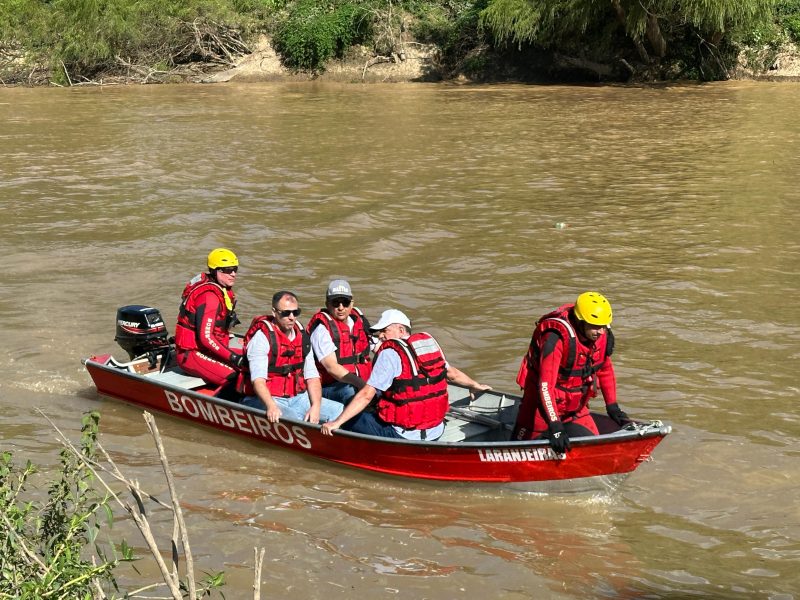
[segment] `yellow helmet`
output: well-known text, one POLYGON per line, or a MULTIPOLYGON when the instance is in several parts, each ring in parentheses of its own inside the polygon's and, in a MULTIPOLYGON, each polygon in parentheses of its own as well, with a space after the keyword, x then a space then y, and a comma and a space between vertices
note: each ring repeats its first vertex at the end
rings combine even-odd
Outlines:
POLYGON ((575 315, 578 319, 594 325, 603 326, 609 326, 612 321, 612 309, 610 303, 601 293, 589 291, 583 293, 577 298, 574 309, 575 315))
POLYGON ((208 267, 210 269, 216 269, 221 267, 238 266, 239 264, 237 256, 230 250, 223 248, 216 248, 209 253, 207 261, 208 267))

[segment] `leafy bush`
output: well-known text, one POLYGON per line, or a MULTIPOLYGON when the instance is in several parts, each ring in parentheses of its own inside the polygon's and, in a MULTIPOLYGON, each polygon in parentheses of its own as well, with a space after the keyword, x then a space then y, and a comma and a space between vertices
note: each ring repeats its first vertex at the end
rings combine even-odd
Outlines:
POLYGON ((479 14, 487 7, 487 0, 478 0, 469 3, 451 2, 427 13, 426 18, 420 18, 413 27, 414 35, 422 41, 434 44, 440 48, 439 59, 441 68, 446 74, 461 71, 466 73, 479 72, 486 68, 487 58, 482 55, 475 55, 474 51, 482 47, 485 42, 482 27, 479 22, 479 14))
MULTIPOLYGON (((19 600, 89 600, 102 597, 110 600, 161 597, 149 595, 157 588, 166 587, 172 598, 205 598, 224 585, 224 572, 209 573, 199 582, 194 573, 186 528, 160 436, 153 418, 148 412, 143 415, 155 443, 168 483, 171 505, 161 502, 124 476, 98 440, 100 414, 93 412, 85 415, 82 421, 82 435, 79 449, 57 430, 64 449, 61 453, 61 470, 49 484, 45 498, 32 482, 38 470, 29 460, 23 468, 15 466, 11 452, 0 452, 0 598, 19 600), (109 505, 112 500, 123 509, 142 534, 163 578, 163 583, 150 583, 121 595, 109 594, 110 590, 121 592, 112 572, 120 562, 139 560, 124 540, 116 547, 109 539, 99 542, 102 525, 113 526, 113 514, 109 505), (151 503, 173 512, 171 569, 164 559, 147 516, 151 503), (112 474, 117 488, 122 483, 134 502, 124 500, 103 477, 103 473, 112 474), (185 580, 179 578, 180 549, 186 561, 185 580), (106 495, 98 493, 98 488, 106 490, 106 495)), ((254 589, 260 590, 258 585, 264 553, 264 548, 258 551, 254 589)))
MULTIPOLYGON (((91 486, 93 475, 74 454, 65 449, 61 453, 61 475, 49 485, 47 502, 26 499, 29 478, 38 471, 29 461, 24 468, 15 468, 10 451, 0 454, 0 513, 2 517, 4 534, 0 539, 0 597, 33 599, 49 597, 68 598, 91 598, 95 580, 115 585, 112 570, 120 560, 131 559, 130 549, 123 545, 123 557, 106 558, 102 549, 96 543, 102 522, 112 523, 112 514, 107 503, 108 497, 101 496, 91 486), (96 565, 82 557, 82 548, 94 545, 101 562, 96 565)), ((98 413, 90 413, 83 418, 81 454, 89 460, 94 456, 99 419, 98 413)))
POLYGON ((778 22, 783 28, 790 39, 795 43, 800 44, 800 0, 784 0, 777 3, 775 9, 776 17, 778 22))
POLYGON ((353 44, 360 43, 368 38, 370 31, 370 23, 367 17, 367 11, 363 5, 347 2, 339 4, 330 4, 313 0, 301 0, 291 8, 287 18, 278 25, 273 41, 275 50, 281 54, 284 64, 291 69, 315 72, 323 71, 327 61, 335 57, 341 57, 344 51, 353 44))

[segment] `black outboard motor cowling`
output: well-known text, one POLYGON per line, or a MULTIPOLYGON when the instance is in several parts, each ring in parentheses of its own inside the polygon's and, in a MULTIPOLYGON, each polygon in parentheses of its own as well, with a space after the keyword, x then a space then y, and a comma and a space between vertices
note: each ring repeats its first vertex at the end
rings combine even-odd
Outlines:
POLYGON ((117 316, 115 341, 128 353, 131 360, 146 355, 153 356, 169 348, 168 334, 164 322, 158 309, 142 305, 128 305, 117 309, 117 316))

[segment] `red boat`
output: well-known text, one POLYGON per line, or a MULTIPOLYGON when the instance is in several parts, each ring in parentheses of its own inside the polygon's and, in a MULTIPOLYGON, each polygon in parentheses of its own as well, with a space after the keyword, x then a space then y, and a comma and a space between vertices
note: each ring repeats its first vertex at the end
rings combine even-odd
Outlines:
POLYGON ((117 341, 133 356, 143 349, 143 354, 127 362, 119 362, 108 353, 82 360, 100 394, 262 442, 349 466, 402 477, 441 481, 498 484, 529 492, 553 493, 613 490, 650 455, 663 438, 671 432, 671 426, 658 422, 631 422, 621 429, 605 415, 592 413, 602 435, 571 438, 571 452, 558 456, 544 440, 518 442, 509 440, 520 397, 490 391, 484 392, 472 400, 464 388, 450 386, 450 407, 443 436, 438 441, 410 441, 375 437, 339 430, 332 436, 323 436, 318 425, 286 419, 273 424, 267 421, 263 412, 214 395, 219 392, 200 379, 186 375, 170 360, 171 350, 168 344, 131 347, 123 339, 132 329, 133 322, 118 315, 117 341), (121 331, 119 321, 125 322, 128 331, 121 331))

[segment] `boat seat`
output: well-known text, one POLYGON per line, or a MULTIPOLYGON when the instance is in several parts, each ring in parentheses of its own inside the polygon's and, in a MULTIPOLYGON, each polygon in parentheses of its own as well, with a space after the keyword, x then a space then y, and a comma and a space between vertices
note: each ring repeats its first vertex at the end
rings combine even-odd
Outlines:
MULTIPOLYGON (((480 438, 493 428, 486 425, 461 419, 448 415, 445 419, 445 430, 443 434, 437 441, 444 442, 454 442, 471 441, 476 438, 480 438)), ((474 441, 481 441, 479 439, 474 441)))
POLYGON ((195 389, 207 386, 206 382, 202 378, 191 376, 177 369, 173 369, 163 372, 154 372, 146 375, 149 379, 154 379, 165 384, 186 389, 195 389))
POLYGON ((444 434, 440 437, 438 441, 449 442, 460 442, 507 441, 515 419, 516 406, 514 397, 492 392, 477 394, 475 398, 471 398, 468 390, 460 386, 448 385, 448 392, 451 408, 445 419, 446 425, 444 434))

